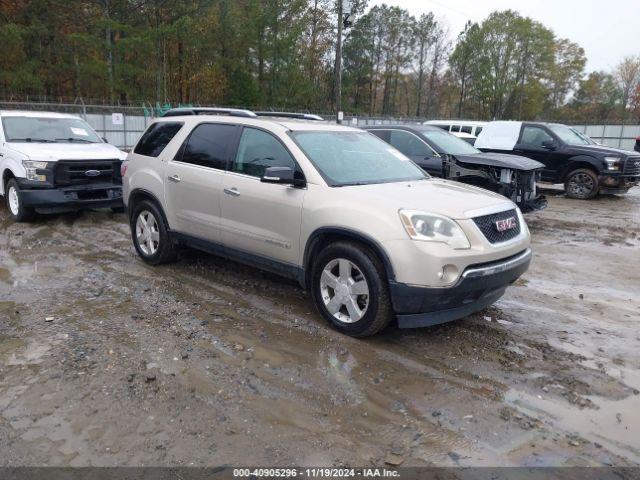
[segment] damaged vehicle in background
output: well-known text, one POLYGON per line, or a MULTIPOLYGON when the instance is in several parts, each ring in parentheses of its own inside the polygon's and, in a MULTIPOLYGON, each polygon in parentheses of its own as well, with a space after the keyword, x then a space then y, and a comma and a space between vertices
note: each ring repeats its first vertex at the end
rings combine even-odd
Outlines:
POLYGON ((20 222, 29 220, 35 213, 58 213, 93 208, 110 208, 115 211, 123 211, 121 165, 126 153, 107 143, 81 118, 67 114, 42 112, 0 111, 0 169, 1 175, 0 194, 5 197, 8 210, 14 221, 20 222))
POLYGON ((487 124, 476 141, 475 147, 485 152, 512 153, 525 156, 543 163, 542 181, 556 184, 564 183, 566 195, 570 198, 579 199, 592 199, 599 193, 616 194, 623 194, 640 181, 640 154, 597 144, 592 140, 563 124, 508 121, 495 121, 487 124))
POLYGON ((544 165, 539 162, 521 156, 482 152, 460 138, 449 133, 436 126, 424 125, 409 126, 399 125, 362 127, 391 145, 410 158, 424 170, 432 175, 481 187, 498 193, 512 200, 524 213, 545 208, 547 199, 538 194, 536 182, 540 180, 541 170, 544 165))

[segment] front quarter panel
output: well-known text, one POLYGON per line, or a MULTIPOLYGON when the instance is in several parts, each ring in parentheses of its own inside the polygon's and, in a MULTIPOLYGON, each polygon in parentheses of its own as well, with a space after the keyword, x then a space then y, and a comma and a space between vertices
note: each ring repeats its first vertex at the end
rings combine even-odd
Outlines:
MULTIPOLYGON (((16 178, 26 178, 26 171, 21 161, 29 158, 25 155, 14 151, 6 147, 6 142, 2 147, 1 151, 2 155, 0 158, 0 173, 3 179, 5 174, 8 170, 16 178)), ((0 194, 4 196, 4 182, 0 182, 0 194)))

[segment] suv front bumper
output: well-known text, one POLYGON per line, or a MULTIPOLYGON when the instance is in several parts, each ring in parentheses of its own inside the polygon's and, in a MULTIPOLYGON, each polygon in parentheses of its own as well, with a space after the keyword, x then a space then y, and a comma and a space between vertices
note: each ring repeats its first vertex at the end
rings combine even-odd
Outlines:
POLYGON ((435 325, 459 319, 489 306, 499 299, 504 293, 507 287, 514 282, 528 269, 532 256, 532 249, 526 249, 516 255, 490 263, 472 266, 465 270, 456 284, 451 287, 443 288, 433 288, 390 282, 390 292, 394 309, 400 328, 415 328, 435 325))
POLYGON ((19 182, 21 197, 24 205, 34 209, 40 213, 58 213, 86 209, 113 208, 123 207, 122 194, 122 186, 110 183, 104 183, 70 187, 50 188, 33 188, 31 183, 19 182))

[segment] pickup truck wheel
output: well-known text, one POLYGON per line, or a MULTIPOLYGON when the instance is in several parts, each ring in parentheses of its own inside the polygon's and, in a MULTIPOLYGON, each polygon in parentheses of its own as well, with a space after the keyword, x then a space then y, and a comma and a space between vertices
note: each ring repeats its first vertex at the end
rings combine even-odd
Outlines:
POLYGON ((330 245, 322 250, 314 264, 312 272, 312 296, 319 313, 335 328, 342 333, 355 337, 364 337, 376 334, 388 325, 393 316, 384 268, 376 256, 367 249, 351 242, 339 242, 330 245))
POLYGON ((176 255, 175 247, 168 234, 168 230, 163 217, 158 207, 154 203, 144 200, 134 206, 130 225, 133 242, 137 252, 144 261, 151 265, 157 265, 171 261, 175 259, 176 255))
POLYGON ((16 180, 12 178, 7 182, 5 190, 6 205, 13 220, 17 222, 23 222, 27 221, 33 217, 33 210, 24 205, 20 189, 16 180))
POLYGON ((568 174, 565 181, 565 190, 566 194, 569 198, 580 199, 592 199, 597 195, 599 188, 599 183, 597 174, 589 169, 576 169, 568 174))

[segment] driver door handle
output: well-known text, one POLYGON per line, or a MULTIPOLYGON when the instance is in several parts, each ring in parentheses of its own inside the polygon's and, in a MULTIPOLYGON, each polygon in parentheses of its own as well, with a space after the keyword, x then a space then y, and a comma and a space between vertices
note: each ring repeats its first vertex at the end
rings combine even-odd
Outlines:
POLYGON ((181 179, 177 174, 168 177, 168 180, 173 182, 178 183, 182 180, 181 179))
POLYGON ((237 188, 233 187, 234 188, 226 188, 223 190, 225 194, 236 197, 240 196, 240 193, 237 188))

